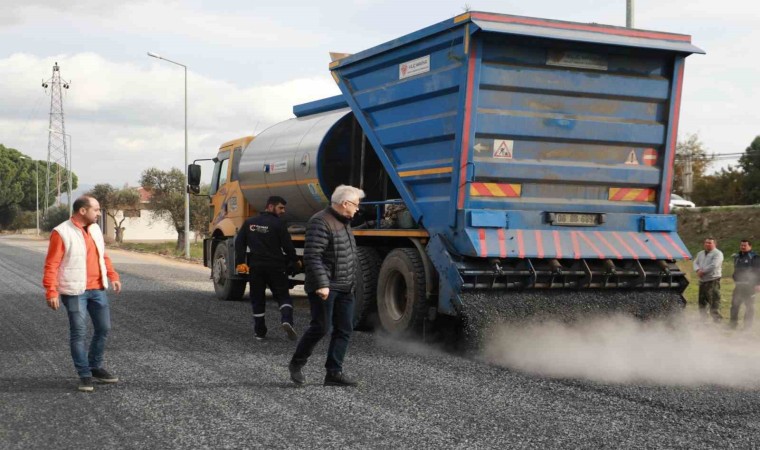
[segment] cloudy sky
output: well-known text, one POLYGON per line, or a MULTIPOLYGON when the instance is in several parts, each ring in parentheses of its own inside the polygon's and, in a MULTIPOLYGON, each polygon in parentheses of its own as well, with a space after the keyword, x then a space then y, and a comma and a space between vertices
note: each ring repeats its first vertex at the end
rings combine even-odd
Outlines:
MULTIPOLYGON (((419 0, 362 0, 344 1, 282 0, 271 2, 220 0, 214 2, 133 0, 27 0, 14 2, 4 1, 0 7, 0 142, 38 159, 46 159, 50 98, 40 81, 50 79, 54 62, 60 63, 62 77, 72 83, 64 98, 67 133, 71 134, 73 169, 84 185, 102 182, 136 185, 143 169, 182 167, 184 159, 183 73, 181 67, 146 56, 147 50, 188 65, 190 159, 213 156, 221 142, 257 132, 291 116, 292 105, 339 93, 328 72, 329 51, 354 53, 462 13, 466 9, 583 22, 625 26, 625 0, 419 0)), ((749 0, 669 0, 635 0, 635 26, 639 28, 689 34, 693 43, 708 53, 688 57, 679 134, 698 133, 710 152, 741 153, 760 132, 760 30, 760 6, 749 0)))

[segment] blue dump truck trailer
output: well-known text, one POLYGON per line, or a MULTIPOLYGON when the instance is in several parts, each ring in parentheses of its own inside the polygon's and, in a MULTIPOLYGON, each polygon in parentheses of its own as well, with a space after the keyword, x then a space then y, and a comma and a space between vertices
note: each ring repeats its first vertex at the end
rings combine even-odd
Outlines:
POLYGON ((358 244, 357 324, 376 314, 383 329, 405 334, 440 316, 464 317, 478 327, 497 316, 525 316, 540 310, 621 310, 644 316, 678 307, 688 282, 675 263, 691 256, 677 233, 676 217, 668 212, 686 56, 701 52, 687 35, 478 12, 469 12, 331 63, 329 69, 342 95, 294 106, 295 117, 265 130, 237 152, 224 145, 217 156, 212 193, 219 196, 206 246, 204 260, 215 278, 241 284, 229 260, 233 232, 224 217, 232 203, 261 208, 269 194, 287 198, 293 240, 303 242, 302 224, 315 212, 328 205, 331 193, 339 184, 350 184, 366 190, 361 213, 354 226, 358 244), (222 188, 221 179, 239 183, 235 189, 222 188))

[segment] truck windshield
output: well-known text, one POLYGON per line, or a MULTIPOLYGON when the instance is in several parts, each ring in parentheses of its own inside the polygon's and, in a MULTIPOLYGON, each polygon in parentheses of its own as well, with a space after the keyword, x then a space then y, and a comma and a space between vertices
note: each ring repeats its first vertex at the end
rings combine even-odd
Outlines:
POLYGON ((210 189, 209 190, 209 195, 213 195, 218 192, 219 188, 225 184, 227 180, 227 169, 229 160, 227 159, 216 162, 214 167, 213 172, 210 189))

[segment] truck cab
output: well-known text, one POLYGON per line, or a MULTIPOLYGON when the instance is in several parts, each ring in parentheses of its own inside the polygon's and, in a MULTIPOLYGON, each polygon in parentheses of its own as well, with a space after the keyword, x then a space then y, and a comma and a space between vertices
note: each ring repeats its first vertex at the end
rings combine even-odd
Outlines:
POLYGON ((210 210, 209 238, 204 239, 204 250, 203 254, 204 266, 211 268, 216 295, 223 300, 240 300, 245 290, 247 279, 234 273, 234 237, 245 220, 256 212, 246 200, 241 190, 238 170, 240 158, 244 149, 255 138, 247 136, 224 143, 220 146, 217 156, 213 159, 215 163, 209 192, 210 198, 209 206, 210 210))

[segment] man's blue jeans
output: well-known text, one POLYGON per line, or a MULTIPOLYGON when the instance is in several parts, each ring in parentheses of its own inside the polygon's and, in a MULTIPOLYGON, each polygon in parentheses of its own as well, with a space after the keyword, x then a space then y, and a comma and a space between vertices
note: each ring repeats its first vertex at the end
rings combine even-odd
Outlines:
POLYGON ((309 293, 308 297, 311 309, 311 318, 310 326, 301 339, 291 360, 293 365, 300 368, 305 365, 314 348, 321 339, 332 330, 325 366, 328 372, 342 372, 343 360, 347 350, 349 341, 353 328, 353 321, 354 297, 352 293, 340 292, 331 290, 327 300, 323 300, 314 293, 309 293))
POLYGON ((91 377, 91 369, 102 368, 105 343, 111 327, 109 301, 105 290, 94 290, 87 290, 82 294, 77 296, 61 295, 61 301, 67 309, 70 327, 70 351, 79 377, 91 377), (88 311, 93 323, 94 331, 88 354, 86 348, 87 326, 87 315, 88 311))

